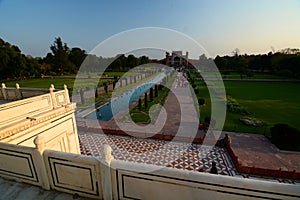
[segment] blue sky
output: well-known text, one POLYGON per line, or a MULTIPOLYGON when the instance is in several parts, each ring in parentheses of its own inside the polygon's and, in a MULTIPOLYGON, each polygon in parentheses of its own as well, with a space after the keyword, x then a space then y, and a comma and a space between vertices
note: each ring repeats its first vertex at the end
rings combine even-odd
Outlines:
POLYGON ((108 1, 92 0, 85 1, 73 0, 53 0, 49 1, 31 0, 0 0, 0 37, 9 42, 18 45, 24 54, 35 56, 45 56, 50 50, 50 46, 56 37, 60 36, 71 48, 77 46, 89 52, 102 41, 117 33, 135 28, 148 27, 159 27, 172 29, 186 34, 194 39, 206 49, 211 56, 230 54, 235 48, 239 48, 241 53, 268 53, 273 46, 276 51, 287 47, 300 48, 300 0, 210 0, 206 1, 196 0, 175 0, 171 1, 165 0, 124 0, 120 1, 112 0, 108 1))

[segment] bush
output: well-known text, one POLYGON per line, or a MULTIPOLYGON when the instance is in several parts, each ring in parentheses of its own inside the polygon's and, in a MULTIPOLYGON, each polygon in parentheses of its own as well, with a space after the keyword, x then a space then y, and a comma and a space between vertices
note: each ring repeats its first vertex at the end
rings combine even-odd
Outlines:
POLYGON ((276 124, 270 129, 271 133, 271 140, 278 148, 288 150, 300 150, 300 132, 296 129, 286 124, 276 124))
POLYGON ((230 71, 223 71, 222 74, 225 75, 230 75, 230 71))
POLYGON ((284 69, 280 70, 276 73, 278 76, 289 77, 293 77, 293 72, 287 69, 284 69))
POLYGON ((199 94, 199 89, 194 89, 195 94, 199 94))
POLYGON ((195 88, 198 86, 196 84, 192 84, 192 87, 195 88))
POLYGON ((198 99, 198 103, 200 106, 205 104, 205 100, 206 99, 200 98, 198 99))
POLYGON ((246 109, 239 104, 235 99, 229 96, 227 96, 227 108, 229 112, 241 114, 251 114, 249 113, 248 113, 246 109))

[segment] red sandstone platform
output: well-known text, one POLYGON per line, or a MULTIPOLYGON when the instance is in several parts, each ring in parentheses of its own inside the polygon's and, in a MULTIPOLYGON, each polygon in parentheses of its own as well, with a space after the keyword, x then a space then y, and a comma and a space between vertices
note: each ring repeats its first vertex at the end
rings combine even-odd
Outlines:
POLYGON ((232 139, 232 143, 228 149, 227 149, 239 173, 254 174, 264 176, 268 176, 280 178, 284 178, 295 179, 300 180, 300 152, 284 151, 280 150, 274 145, 269 141, 269 139, 262 135, 253 134, 237 133, 228 133, 232 139))

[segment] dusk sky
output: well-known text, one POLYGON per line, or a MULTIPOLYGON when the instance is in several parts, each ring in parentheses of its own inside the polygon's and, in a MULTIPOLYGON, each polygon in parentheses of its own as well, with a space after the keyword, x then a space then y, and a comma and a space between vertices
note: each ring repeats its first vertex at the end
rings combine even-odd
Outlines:
POLYGON ((0 0, 0 38, 18 46, 24 54, 44 57, 50 50, 50 45, 54 42, 54 38, 59 36, 71 47, 79 47, 89 52, 101 42, 113 35, 133 28, 152 27, 159 27, 172 29, 183 33, 191 37, 204 47, 211 56, 222 55, 230 55, 235 48, 239 48, 241 53, 253 54, 268 53, 272 47, 276 50, 287 48, 300 48, 300 0, 211 0, 207 1, 191 0, 156 1, 152 0, 104 1, 54 0, 48 1, 0 0))

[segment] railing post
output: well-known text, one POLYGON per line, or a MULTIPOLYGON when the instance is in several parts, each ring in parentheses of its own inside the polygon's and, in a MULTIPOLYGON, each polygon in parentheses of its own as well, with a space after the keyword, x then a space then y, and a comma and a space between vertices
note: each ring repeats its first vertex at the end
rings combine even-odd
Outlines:
POLYGON ((1 88, 4 100, 8 100, 8 95, 6 89, 6 87, 4 83, 2 83, 2 88, 1 88))
POLYGON ((19 84, 17 82, 16 84, 16 99, 18 100, 23 99, 22 93, 21 93, 19 84))
POLYGON ((34 139, 34 143, 36 147, 36 148, 41 154, 42 156, 43 151, 45 148, 45 142, 44 138, 40 135, 39 135, 34 139))
POLYGON ((64 84, 64 88, 66 99, 67 104, 70 104, 69 92, 66 84, 64 84))
POLYGON ((50 93, 53 106, 53 109, 57 108, 57 104, 54 92, 55 89, 53 84, 51 84, 49 89, 50 93))
POLYGON ((103 194, 103 199, 105 200, 112 199, 112 188, 111 173, 110 166, 111 162, 114 158, 112 155, 112 150, 110 146, 106 144, 104 144, 101 149, 101 165, 100 170, 101 168, 101 182, 103 194))

